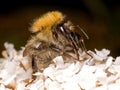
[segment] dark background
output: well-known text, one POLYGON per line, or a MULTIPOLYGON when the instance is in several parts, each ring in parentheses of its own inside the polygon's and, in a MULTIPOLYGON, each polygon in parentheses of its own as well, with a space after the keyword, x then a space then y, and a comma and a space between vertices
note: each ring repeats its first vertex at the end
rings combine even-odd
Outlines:
POLYGON ((34 19, 45 13, 49 11, 56 10, 58 10, 62 12, 68 16, 68 18, 76 24, 80 25, 81 28, 83 28, 90 38, 91 39, 87 40, 85 39, 86 46, 88 50, 94 50, 94 48, 100 50, 104 48, 111 50, 111 55, 115 57, 120 55, 120 4, 119 0, 72 0, 46 0, 1 0, 0 3, 0 53, 3 49, 4 51, 4 42, 9 42, 14 44, 16 49, 19 50, 21 46, 25 46, 26 43, 30 36, 29 28, 34 19))

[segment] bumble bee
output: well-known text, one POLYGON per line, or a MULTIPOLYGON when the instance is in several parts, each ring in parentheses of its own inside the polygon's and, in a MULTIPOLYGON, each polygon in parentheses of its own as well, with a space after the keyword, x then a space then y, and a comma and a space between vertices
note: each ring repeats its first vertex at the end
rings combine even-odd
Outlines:
POLYGON ((62 58, 77 58, 75 59, 79 60, 79 54, 78 52, 80 47, 83 51, 87 52, 84 42, 83 38, 79 32, 76 28, 77 27, 78 29, 78 26, 75 26, 71 21, 67 20, 66 16, 61 13, 62 12, 56 11, 52 11, 45 14, 39 18, 35 20, 30 29, 31 33, 35 34, 33 35, 32 35, 31 39, 27 41, 26 47, 24 52, 24 56, 28 55, 29 56, 31 57, 32 61, 33 70, 36 71, 40 71, 44 68, 48 66, 52 61, 52 59, 60 55, 64 57, 62 58), (71 56, 69 53, 73 53, 77 56, 75 57, 71 56))

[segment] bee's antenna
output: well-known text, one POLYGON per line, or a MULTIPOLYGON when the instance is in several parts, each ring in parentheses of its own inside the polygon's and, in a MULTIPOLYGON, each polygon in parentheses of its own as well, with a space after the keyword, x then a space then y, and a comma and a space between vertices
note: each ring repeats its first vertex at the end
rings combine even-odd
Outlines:
POLYGON ((87 39, 89 39, 89 37, 82 28, 78 25, 76 26, 80 29, 87 39))

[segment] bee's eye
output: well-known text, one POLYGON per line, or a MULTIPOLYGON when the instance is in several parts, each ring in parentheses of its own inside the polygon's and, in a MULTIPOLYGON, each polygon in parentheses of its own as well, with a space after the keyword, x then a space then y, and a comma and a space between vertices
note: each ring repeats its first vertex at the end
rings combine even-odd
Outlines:
POLYGON ((63 26, 59 26, 58 29, 58 33, 59 31, 62 35, 66 36, 67 34, 66 30, 63 26))
POLYGON ((60 26, 59 29, 60 32, 63 33, 66 31, 64 29, 63 26, 60 26))
POLYGON ((63 25, 64 26, 59 26, 58 30, 69 42, 71 40, 70 35, 71 37, 71 31, 68 29, 70 28, 68 28, 63 25))

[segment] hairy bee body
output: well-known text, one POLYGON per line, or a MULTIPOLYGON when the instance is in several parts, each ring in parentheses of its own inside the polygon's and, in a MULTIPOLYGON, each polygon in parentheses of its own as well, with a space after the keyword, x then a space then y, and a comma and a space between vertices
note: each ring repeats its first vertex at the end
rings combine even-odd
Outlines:
POLYGON ((85 47, 83 43, 83 39, 80 34, 79 34, 76 32, 75 31, 74 25, 68 20, 66 20, 66 16, 61 13, 62 12, 57 11, 53 11, 45 14, 39 18, 35 20, 35 21, 30 29, 30 31, 34 34, 31 38, 26 45, 26 48, 24 52, 24 56, 29 55, 27 56, 31 57, 33 69, 35 71, 39 71, 44 68, 48 66, 52 61, 52 59, 60 55, 64 57, 62 58, 68 59, 66 58, 70 59, 72 56, 71 57, 69 53, 75 53, 77 57, 79 57, 78 52, 78 50, 80 46, 84 49, 85 49, 85 47))

